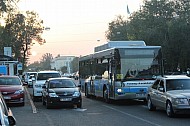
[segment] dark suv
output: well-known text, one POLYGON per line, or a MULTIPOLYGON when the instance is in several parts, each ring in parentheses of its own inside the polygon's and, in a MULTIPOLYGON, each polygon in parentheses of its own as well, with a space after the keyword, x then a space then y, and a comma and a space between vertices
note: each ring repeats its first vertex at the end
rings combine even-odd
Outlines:
POLYGON ((73 80, 74 79, 63 77, 59 78, 51 78, 46 81, 44 86, 41 88, 43 88, 42 95, 42 101, 44 106, 45 104, 47 109, 53 107, 53 106, 68 105, 75 105, 79 108, 83 107, 82 106, 82 98, 80 90, 78 86, 77 87, 73 80))

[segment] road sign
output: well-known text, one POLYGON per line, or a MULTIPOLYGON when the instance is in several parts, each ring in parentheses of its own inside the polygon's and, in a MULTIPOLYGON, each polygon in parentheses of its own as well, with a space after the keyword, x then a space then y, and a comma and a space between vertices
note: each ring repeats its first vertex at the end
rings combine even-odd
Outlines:
POLYGON ((17 70, 22 70, 23 66, 22 68, 22 63, 18 63, 20 64, 17 64, 17 70))

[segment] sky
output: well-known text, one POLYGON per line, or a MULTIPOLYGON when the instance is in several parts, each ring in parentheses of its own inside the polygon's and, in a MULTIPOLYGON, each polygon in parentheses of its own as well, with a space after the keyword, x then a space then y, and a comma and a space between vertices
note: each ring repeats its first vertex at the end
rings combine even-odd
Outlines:
POLYGON ((105 33, 108 29, 108 24, 115 19, 119 15, 123 15, 127 20, 128 15, 127 10, 127 4, 130 12, 138 10, 143 0, 20 0, 18 7, 22 11, 28 10, 38 12, 39 16, 44 22, 43 26, 51 28, 49 30, 44 32, 42 36, 46 41, 45 45, 40 45, 37 43, 34 44, 31 49, 31 54, 32 54, 29 58, 29 63, 33 63, 35 61, 40 61, 40 60, 44 54, 49 53, 53 55, 53 58, 59 54, 65 56, 82 56, 87 55, 94 52, 94 47, 107 43, 108 40, 106 40, 105 33))

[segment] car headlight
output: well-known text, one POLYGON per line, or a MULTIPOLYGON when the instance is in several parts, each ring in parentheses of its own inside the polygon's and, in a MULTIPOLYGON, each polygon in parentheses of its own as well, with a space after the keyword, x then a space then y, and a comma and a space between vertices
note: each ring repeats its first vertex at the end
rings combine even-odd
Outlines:
POLYGON ((49 93, 49 97, 60 97, 55 93, 49 93))
POLYGON ((189 105, 188 100, 185 98, 177 98, 176 100, 175 98, 175 103, 178 105, 189 105))
POLYGON ((16 90, 14 94, 23 94, 24 92, 24 90, 17 90, 17 92, 16 90))
POLYGON ((73 96, 75 97, 79 97, 80 96, 80 92, 74 92, 73 96))

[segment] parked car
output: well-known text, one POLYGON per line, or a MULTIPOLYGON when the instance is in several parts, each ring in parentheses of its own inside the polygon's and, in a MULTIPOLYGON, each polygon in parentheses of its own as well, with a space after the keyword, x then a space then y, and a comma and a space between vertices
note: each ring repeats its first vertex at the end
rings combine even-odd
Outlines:
POLYGON ((23 106, 24 106, 25 102, 25 94, 23 84, 21 80, 18 76, 10 76, 6 75, 4 76, 0 76, 0 93, 1 91, 6 103, 9 104, 19 104, 23 106))
POLYGON ((33 100, 36 101, 37 99, 42 97, 42 87, 45 83, 45 81, 49 78, 54 78, 61 77, 61 74, 57 71, 39 71, 36 76, 36 79, 33 84, 33 100))
POLYGON ((175 114, 190 112, 190 101, 189 103, 190 95, 190 77, 188 77, 184 75, 168 75, 170 76, 159 77, 152 86, 149 87, 147 95, 147 105, 149 110, 151 111, 156 110, 157 107, 166 110, 167 115, 168 117, 172 117, 176 115, 175 114))
POLYGON ((47 109, 55 106, 66 105, 70 105, 74 106, 75 105, 79 108, 83 107, 82 106, 82 99, 81 92, 79 88, 81 86, 76 86, 76 85, 73 80, 74 79, 63 77, 59 78, 52 78, 48 79, 43 87, 42 96, 42 101, 44 106, 45 104, 47 109))
POLYGON ((11 126, 16 125, 16 120, 12 113, 11 109, 7 107, 7 106, 1 93, 0 94, 0 125, 3 126, 11 126))

